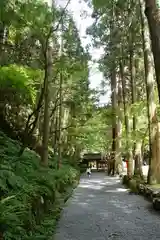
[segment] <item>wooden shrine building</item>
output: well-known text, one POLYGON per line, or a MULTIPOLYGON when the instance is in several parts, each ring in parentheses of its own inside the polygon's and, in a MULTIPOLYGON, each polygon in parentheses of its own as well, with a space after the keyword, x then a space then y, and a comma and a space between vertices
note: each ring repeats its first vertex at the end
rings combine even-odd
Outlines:
POLYGON ((98 153, 86 153, 88 154, 84 154, 82 160, 83 167, 85 164, 86 169, 89 166, 93 169, 91 170, 104 171, 107 169, 107 160, 106 156, 102 155, 104 154, 98 153))

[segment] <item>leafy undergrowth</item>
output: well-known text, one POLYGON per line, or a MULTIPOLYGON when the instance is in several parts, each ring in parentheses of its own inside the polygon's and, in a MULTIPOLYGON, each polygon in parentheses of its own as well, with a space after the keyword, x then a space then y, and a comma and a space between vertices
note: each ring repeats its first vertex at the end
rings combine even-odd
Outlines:
POLYGON ((11 240, 17 239, 15 240, 25 239, 23 240, 49 239, 53 238, 53 234, 54 228, 64 202, 69 196, 74 186, 78 183, 79 173, 76 169, 66 164, 61 167, 59 171, 54 168, 53 160, 50 164, 50 167, 44 169, 39 163, 39 156, 34 152, 27 149, 21 157, 18 157, 18 152, 20 148, 19 143, 8 138, 4 133, 0 132, 0 236, 3 235, 2 239, 11 240))

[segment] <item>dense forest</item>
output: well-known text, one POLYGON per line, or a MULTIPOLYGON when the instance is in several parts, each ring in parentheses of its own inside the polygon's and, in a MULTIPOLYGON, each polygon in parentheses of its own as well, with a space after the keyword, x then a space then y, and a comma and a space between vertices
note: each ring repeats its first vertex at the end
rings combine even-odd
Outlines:
POLYGON ((100 107, 99 102, 99 91, 90 88, 90 64, 92 60, 88 47, 84 48, 75 22, 68 9, 71 0, 67 0, 64 8, 58 7, 53 1, 51 7, 42 0, 0 0, 0 7, 0 112, 0 217, 0 239, 52 239, 55 223, 59 215, 62 205, 78 182, 80 174, 79 162, 83 152, 101 152, 112 155, 108 165, 113 175, 120 171, 118 169, 122 164, 123 155, 128 161, 127 175, 130 179, 135 176, 144 181, 142 168, 144 156, 148 153, 149 161, 148 184, 160 184, 160 125, 159 121, 160 83, 160 32, 159 1, 143 0, 108 0, 85 0, 92 9, 93 24, 87 30, 86 34, 92 38, 92 43, 95 48, 103 48, 104 52, 98 61, 99 69, 103 74, 104 80, 102 85, 111 89, 111 98, 107 105, 100 107))
POLYGON ((103 73, 105 78, 105 84, 111 86, 112 118, 112 141, 110 148, 114 156, 112 159, 112 168, 116 169, 121 160, 122 154, 125 154, 128 164, 128 175, 130 179, 134 174, 143 179, 142 165, 144 153, 148 152, 149 161, 148 184, 155 184, 160 182, 159 165, 160 167, 159 152, 159 141, 160 133, 159 116, 160 84, 159 79, 160 75, 159 71, 160 67, 159 62, 159 43, 160 39, 159 30, 160 25, 159 18, 160 5, 159 1, 142 0, 136 1, 132 0, 126 1, 102 1, 94 0, 87 3, 93 7, 93 11, 92 15, 94 22, 92 26, 88 28, 87 33, 92 36, 94 46, 99 47, 103 47, 104 53, 99 62, 100 69, 103 73), (136 167, 133 169, 133 164, 136 167))
POLYGON ((53 2, 51 6, 41 0, 18 1, 10 0, 0 2, 1 13, 0 18, 0 107, 0 153, 1 157, 0 168, 0 239, 25 239, 49 239, 53 234, 54 227, 64 201, 68 198, 73 187, 78 183, 79 175, 79 169, 78 165, 81 153, 85 150, 91 151, 95 150, 99 151, 105 144, 102 132, 105 137, 105 120, 98 105, 98 92, 89 88, 89 61, 91 57, 87 49, 82 46, 77 27, 72 16, 67 9, 69 0, 64 8, 57 7, 53 2))

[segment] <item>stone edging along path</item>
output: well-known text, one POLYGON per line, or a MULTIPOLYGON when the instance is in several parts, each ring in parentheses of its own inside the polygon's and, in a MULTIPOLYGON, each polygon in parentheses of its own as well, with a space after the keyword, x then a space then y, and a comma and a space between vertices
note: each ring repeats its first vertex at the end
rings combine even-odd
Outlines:
POLYGON ((126 175, 122 177, 122 183, 131 189, 131 193, 132 192, 136 194, 139 194, 143 196, 149 200, 152 204, 153 208, 158 211, 160 211, 160 186, 157 188, 151 185, 150 186, 146 184, 140 183, 139 183, 134 179, 128 180, 126 175))

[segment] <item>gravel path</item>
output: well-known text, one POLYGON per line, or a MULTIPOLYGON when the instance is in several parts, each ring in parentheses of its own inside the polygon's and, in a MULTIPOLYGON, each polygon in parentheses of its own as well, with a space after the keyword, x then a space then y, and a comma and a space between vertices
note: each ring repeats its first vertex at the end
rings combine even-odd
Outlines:
POLYGON ((75 191, 72 198, 67 202, 58 225, 54 239, 57 240, 131 240, 149 240, 160 239, 160 216, 152 210, 149 203, 140 196, 131 194, 122 186, 119 179, 105 176, 103 173, 93 173, 91 179, 87 179, 86 176, 83 176, 78 187, 75 191))

